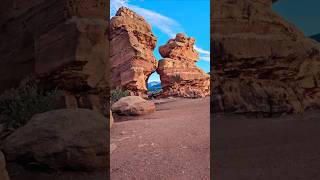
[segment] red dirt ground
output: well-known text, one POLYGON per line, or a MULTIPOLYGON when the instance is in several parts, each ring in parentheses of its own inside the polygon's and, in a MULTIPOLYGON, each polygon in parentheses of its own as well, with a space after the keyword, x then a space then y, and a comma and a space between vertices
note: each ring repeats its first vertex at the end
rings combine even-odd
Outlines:
POLYGON ((177 99, 172 102, 158 104, 156 112, 148 115, 136 117, 115 117, 115 123, 111 130, 111 145, 114 149, 111 155, 111 179, 116 180, 210 180, 210 98, 202 99, 177 99))
POLYGON ((307 112, 303 114, 284 116, 277 118, 247 118, 239 116, 221 115, 212 115, 212 149, 213 153, 212 170, 212 179, 219 180, 320 180, 320 174, 320 112, 307 112))

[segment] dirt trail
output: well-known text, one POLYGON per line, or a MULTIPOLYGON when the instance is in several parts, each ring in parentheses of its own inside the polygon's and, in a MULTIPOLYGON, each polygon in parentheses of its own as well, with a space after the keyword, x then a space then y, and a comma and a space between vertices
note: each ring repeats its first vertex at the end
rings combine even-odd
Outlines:
POLYGON ((111 179, 114 180, 204 180, 210 180, 210 108, 209 97, 202 99, 177 99, 173 102, 169 102, 157 105, 157 111, 153 114, 137 117, 130 117, 130 119, 122 117, 120 122, 116 122, 112 128, 111 133, 111 145, 114 149, 111 155, 111 179))
POLYGON ((214 125, 212 130, 212 149, 214 154, 212 164, 212 179, 221 180, 320 180, 320 145, 319 141, 320 133, 320 112, 308 112, 300 115, 292 115, 275 118, 245 118, 240 116, 218 115, 212 115, 212 122, 214 125))

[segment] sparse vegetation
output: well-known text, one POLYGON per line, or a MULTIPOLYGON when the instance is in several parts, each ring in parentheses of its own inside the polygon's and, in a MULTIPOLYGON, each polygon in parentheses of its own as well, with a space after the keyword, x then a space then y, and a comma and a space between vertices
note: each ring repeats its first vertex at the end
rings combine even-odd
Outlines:
POLYGON ((123 97, 129 96, 129 91, 125 90, 117 89, 113 90, 111 92, 111 103, 113 103, 117 101, 123 97))
POLYGON ((156 89, 158 90, 150 91, 148 93, 148 98, 151 99, 155 99, 164 91, 161 89, 156 89))
POLYGON ((62 96, 60 92, 56 90, 48 91, 41 90, 38 86, 34 78, 29 77, 21 81, 20 85, 16 88, 11 89, 4 92, 0 97, 0 114, 5 115, 7 123, 9 128, 17 128, 26 124, 34 114, 40 113, 58 108, 59 103, 62 96))

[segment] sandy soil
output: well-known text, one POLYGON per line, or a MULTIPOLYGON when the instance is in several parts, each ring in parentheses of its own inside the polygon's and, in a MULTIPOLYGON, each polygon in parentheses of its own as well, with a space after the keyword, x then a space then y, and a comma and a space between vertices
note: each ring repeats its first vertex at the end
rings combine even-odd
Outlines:
POLYGON ((213 125, 211 130, 212 134, 211 145, 213 153, 212 160, 212 179, 221 180, 320 180, 320 112, 313 112, 300 115, 293 115, 276 118, 266 119, 245 118, 240 116, 229 116, 215 115, 211 116, 213 125))
POLYGON ((115 123, 111 130, 111 144, 113 152, 111 154, 111 179, 114 180, 210 180, 210 115, 209 98, 203 99, 179 99, 169 102, 158 101, 157 110, 155 113, 143 116, 135 117, 115 117, 115 123))

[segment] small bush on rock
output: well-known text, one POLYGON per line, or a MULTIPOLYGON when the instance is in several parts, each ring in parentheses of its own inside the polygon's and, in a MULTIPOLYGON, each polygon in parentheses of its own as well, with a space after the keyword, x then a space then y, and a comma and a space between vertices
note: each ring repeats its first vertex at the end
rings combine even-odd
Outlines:
POLYGON ((55 109, 57 109, 62 96, 60 92, 56 90, 48 91, 41 90, 38 86, 34 78, 29 77, 21 81, 20 85, 16 88, 11 89, 4 92, 0 97, 0 114, 6 116, 7 122, 9 128, 17 128, 26 124, 29 119, 35 114, 55 109))
POLYGON ((130 95, 129 91, 125 90, 124 91, 120 89, 114 89, 116 90, 112 90, 111 93, 111 102, 113 103, 117 101, 123 97, 129 96, 130 95))

